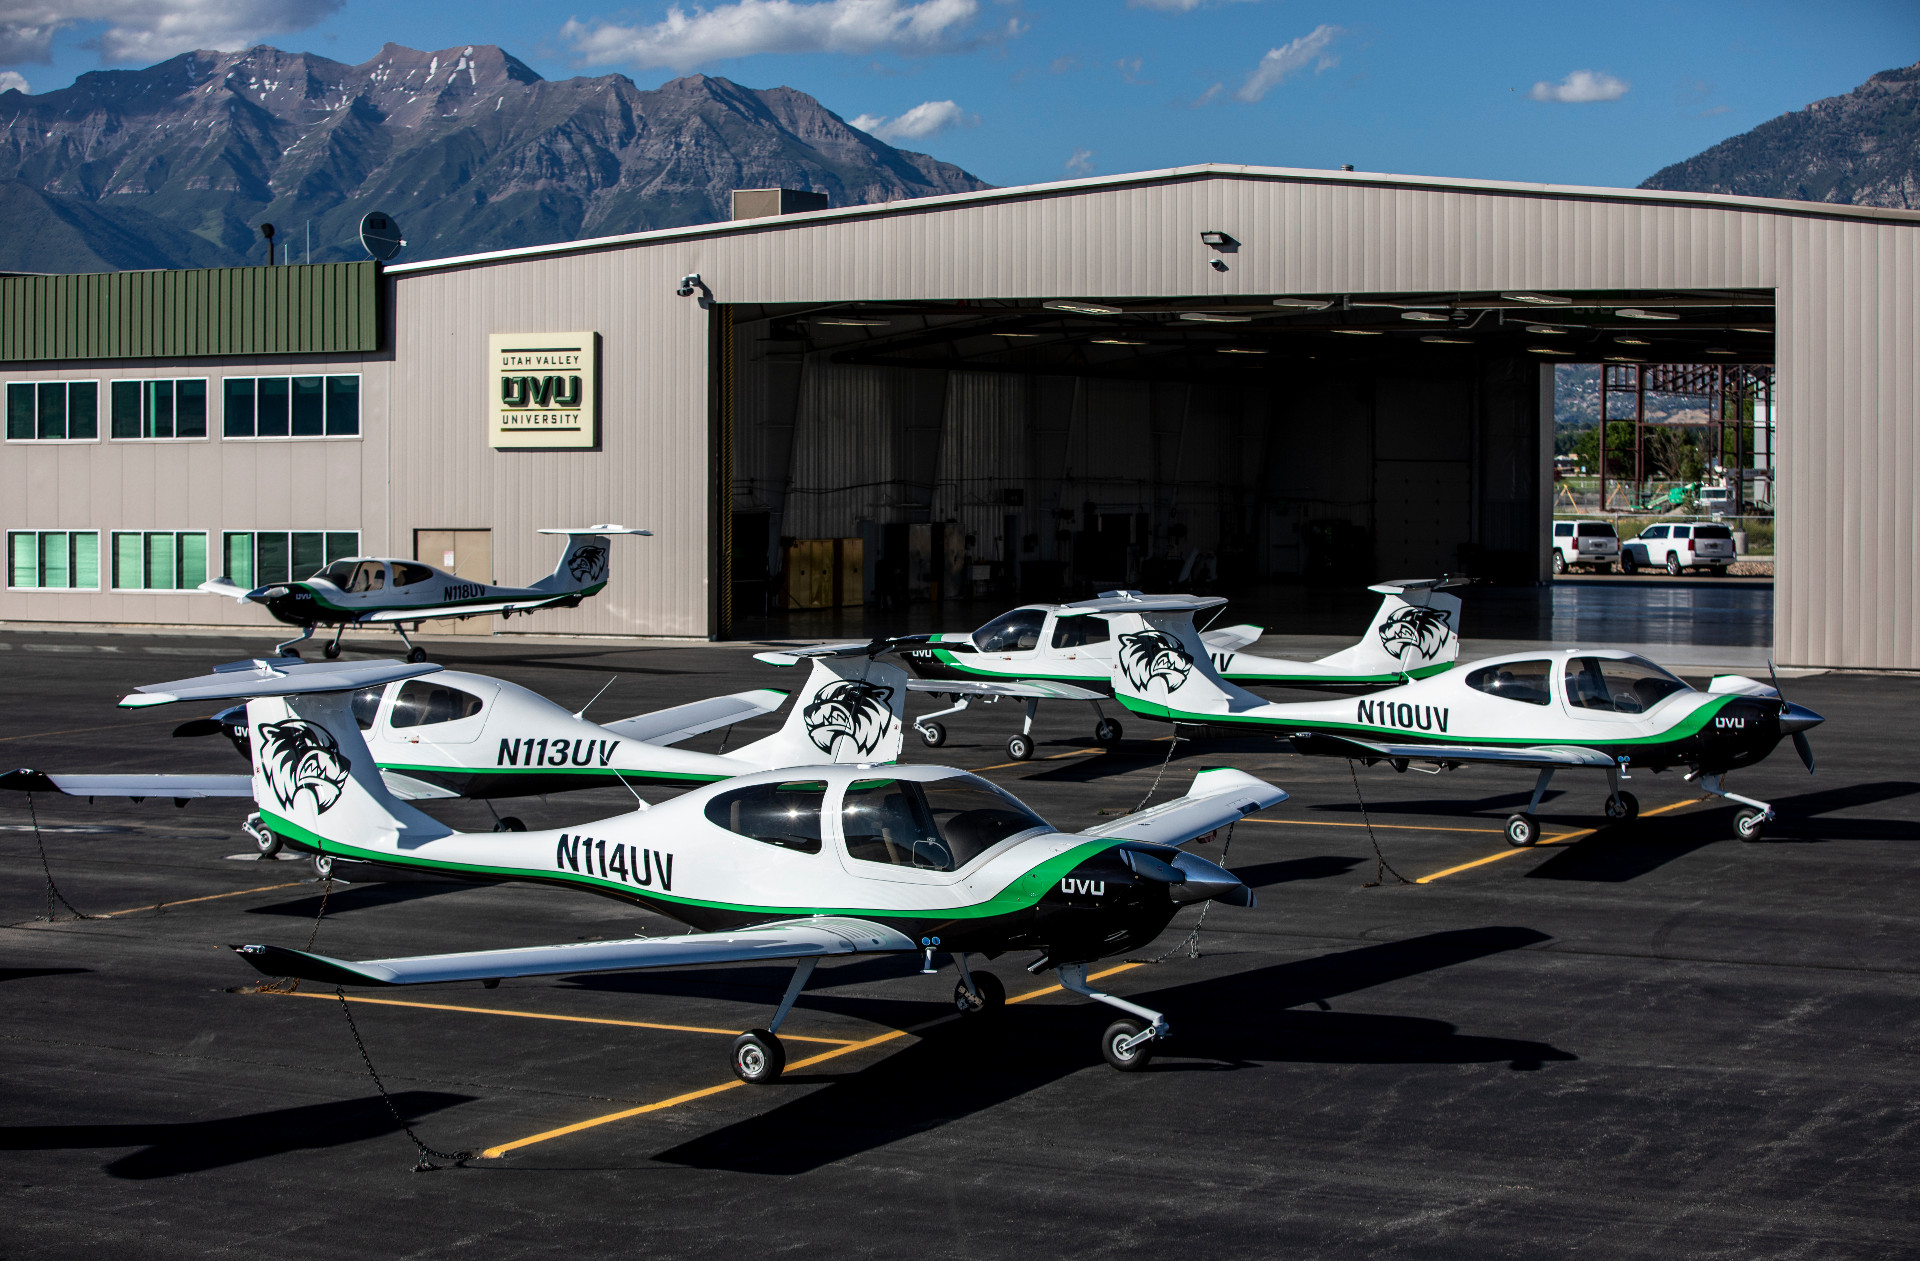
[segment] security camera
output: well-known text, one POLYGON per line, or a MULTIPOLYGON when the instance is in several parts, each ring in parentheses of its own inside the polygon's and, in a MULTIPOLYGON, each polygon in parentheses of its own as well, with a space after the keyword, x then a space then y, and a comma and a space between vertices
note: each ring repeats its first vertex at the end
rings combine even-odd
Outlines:
POLYGON ((680 282, 680 287, 676 290, 677 296, 684 297, 693 296, 697 288, 702 286, 701 276, 697 273, 692 273, 683 277, 680 282))

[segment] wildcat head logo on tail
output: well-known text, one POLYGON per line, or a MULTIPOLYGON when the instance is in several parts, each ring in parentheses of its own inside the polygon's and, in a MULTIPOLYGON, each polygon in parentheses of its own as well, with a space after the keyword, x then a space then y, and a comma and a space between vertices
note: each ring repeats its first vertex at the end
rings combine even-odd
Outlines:
POLYGON ((1174 637, 1157 630, 1138 631, 1119 635, 1117 659, 1123 673, 1135 690, 1144 690, 1154 678, 1163 679, 1168 691, 1176 690, 1185 682, 1193 667, 1193 660, 1174 637))
POLYGON ((1409 652, 1417 653, 1422 661, 1431 661, 1446 643, 1450 628, 1450 619, 1447 611, 1429 607, 1408 606, 1396 610, 1380 624, 1379 633, 1383 648, 1397 660, 1404 662, 1409 652))
POLYGON ((316 813, 325 813, 339 800, 352 763, 340 752, 338 742, 330 732, 311 722, 296 719, 259 724, 256 756, 262 774, 281 808, 291 809, 301 792, 310 793, 316 813))
POLYGON ((842 679, 822 687, 803 711, 803 719, 810 740, 818 748, 831 756, 838 741, 844 737, 850 740, 858 754, 871 753, 884 738, 892 720, 893 688, 860 680, 842 679))
POLYGON ((567 565, 569 574, 577 581, 588 583, 605 575, 608 551, 606 546, 595 544, 586 544, 575 549, 568 558, 567 565))

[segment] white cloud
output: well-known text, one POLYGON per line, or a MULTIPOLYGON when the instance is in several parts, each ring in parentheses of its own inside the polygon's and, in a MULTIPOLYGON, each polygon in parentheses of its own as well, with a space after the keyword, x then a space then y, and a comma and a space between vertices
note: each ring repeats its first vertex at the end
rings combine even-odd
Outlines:
POLYGON ((1535 83, 1529 94, 1533 100, 1572 103, 1610 102, 1620 99, 1629 89, 1629 84, 1607 73, 1576 69, 1557 85, 1542 81, 1535 83))
POLYGON ((14 71, 0 71, 0 92, 11 90, 17 90, 23 93, 30 93, 30 86, 25 77, 14 71))
POLYGON ((150 63, 194 49, 244 49, 269 35, 305 29, 338 11, 345 0, 0 0, 0 64, 51 61, 51 42, 61 29, 78 24, 105 23, 105 28, 92 42, 106 64, 150 63))
POLYGON ((1325 51, 1341 31, 1339 27, 1323 24, 1308 33, 1282 46, 1269 50, 1235 93, 1235 98, 1245 103, 1256 103, 1288 77, 1314 62, 1316 72, 1323 71, 1337 64, 1337 59, 1325 51))
POLYGON ((1092 174, 1094 169, 1092 161, 1095 152, 1085 148, 1076 150, 1063 165, 1063 169, 1070 175, 1082 176, 1092 174))
MULTIPOLYGON (((1128 0, 1128 7, 1149 9, 1161 11, 1182 13, 1191 12, 1213 1, 1211 0, 1128 0)), ((1248 2, 1248 0, 1217 0, 1221 3, 1233 3, 1248 2)))
POLYGON ((924 55, 958 50, 989 40, 1017 35, 1023 28, 1017 17, 999 30, 966 41, 961 33, 980 14, 979 0, 738 0, 734 3, 688 12, 675 6, 663 21, 647 26, 623 26, 598 20, 590 25, 570 19, 559 32, 582 63, 689 69, 719 60, 769 53, 820 53, 924 55))
POLYGON ((922 102, 890 120, 882 116, 863 114, 852 120, 850 125, 889 143, 896 143, 903 140, 922 140, 955 126, 970 126, 978 123, 979 118, 968 114, 952 100, 922 102))

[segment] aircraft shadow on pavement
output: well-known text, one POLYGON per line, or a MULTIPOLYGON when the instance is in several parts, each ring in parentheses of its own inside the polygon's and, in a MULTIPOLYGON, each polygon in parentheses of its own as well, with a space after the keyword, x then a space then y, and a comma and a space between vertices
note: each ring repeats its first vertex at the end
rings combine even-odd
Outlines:
POLYGON ((1630 824, 1606 825, 1571 846, 1555 850, 1547 860, 1526 873, 1527 878, 1607 882, 1628 882, 1707 846, 1732 841, 1730 813, 1720 820, 1702 812, 1642 819, 1630 824))
MULTIPOLYGON (((330 917, 358 910, 388 906, 470 889, 476 886, 463 882, 388 883, 336 886, 326 899, 326 915, 330 917)), ((317 891, 310 896, 246 909, 245 914, 281 916, 312 920, 319 912, 322 898, 317 891)))
POLYGON ((1232 867, 1233 873, 1251 888, 1258 889, 1292 882, 1325 879, 1347 874, 1360 864, 1364 859, 1339 856, 1310 856, 1274 862, 1232 867))
POLYGON ((1884 781, 1846 786, 1773 799, 1779 818, 1759 843, 1852 840, 1920 840, 1920 821, 1905 819, 1822 818, 1830 812, 1879 804, 1920 794, 1920 783, 1905 781, 1884 781))
MULTIPOLYGON (((562 978, 563 988, 597 992, 725 999, 763 1003, 770 1010, 777 1005, 794 972, 790 964, 775 964, 762 967, 725 966, 709 968, 648 970, 643 972, 583 974, 562 978)), ((921 968, 920 955, 903 953, 860 957, 844 963, 828 961, 815 974, 797 1004, 797 1011, 815 1007, 822 990, 916 976, 921 968)), ((956 978, 950 971, 927 992, 945 1000, 956 978)), ((906 1024, 927 1018, 925 1009, 915 1007, 906 1024)), ((768 1012, 754 1018, 764 1021, 768 1012)))
MULTIPOLYGON (((93 1124, 0 1127, 0 1151, 42 1151, 132 1148, 140 1149, 107 1164, 104 1171, 117 1178, 145 1180, 213 1170, 298 1151, 338 1147, 396 1133, 401 1128, 379 1095, 202 1121, 165 1123, 93 1124)), ((409 1122, 472 1100, 473 1096, 432 1091, 394 1092, 392 1103, 409 1122)))
POLYGON ((39 977, 89 973, 92 969, 81 967, 53 967, 49 968, 0 968, 0 983, 17 980, 39 977))
MULTIPOLYGON (((1099 1063, 1093 1037, 1115 1013, 1088 1003, 1013 1008, 988 1025, 957 1020, 850 1076, 791 1075, 791 1085, 827 1081, 826 1088, 654 1155, 653 1160, 694 1167, 780 1175, 803 1173, 991 1108, 1099 1063)), ((1547 935, 1523 928, 1491 927, 1436 933, 1162 989, 1136 999, 1167 1009, 1176 1034, 1151 1072, 1232 1071, 1267 1063, 1424 1064, 1505 1063, 1522 1071, 1578 1057, 1540 1042, 1461 1034, 1446 1021, 1415 1017, 1286 1010, 1546 941, 1547 935)))
MULTIPOLYGON (((1410 799, 1376 799, 1370 792, 1366 794, 1365 813, 1373 816, 1412 815, 1438 815, 1452 817, 1504 817, 1525 808, 1531 799, 1531 788, 1476 798, 1410 799)), ((1364 812, 1358 802, 1337 802, 1313 805, 1312 812, 1359 816, 1364 812)), ((1566 795, 1562 789, 1553 788, 1543 795, 1542 805, 1552 803, 1566 795)), ((1593 799, 1597 814, 1604 797, 1603 792, 1593 799)), ((1365 793, 1368 786, 1363 779, 1362 788, 1365 793)))

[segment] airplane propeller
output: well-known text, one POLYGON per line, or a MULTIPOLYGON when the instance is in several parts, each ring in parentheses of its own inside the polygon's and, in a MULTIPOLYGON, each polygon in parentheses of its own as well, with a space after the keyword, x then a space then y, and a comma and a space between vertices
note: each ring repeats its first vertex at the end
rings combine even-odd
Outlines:
POLYGON ((1798 756, 1812 775, 1816 769, 1815 758, 1809 739, 1804 732, 1823 721, 1822 716, 1807 708, 1788 701, 1781 690, 1773 662, 1769 659, 1768 664, 1771 683, 1782 704, 1778 721, 1782 732, 1789 735, 1798 756))

